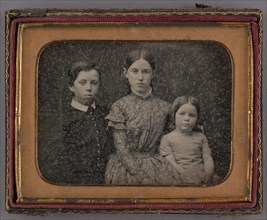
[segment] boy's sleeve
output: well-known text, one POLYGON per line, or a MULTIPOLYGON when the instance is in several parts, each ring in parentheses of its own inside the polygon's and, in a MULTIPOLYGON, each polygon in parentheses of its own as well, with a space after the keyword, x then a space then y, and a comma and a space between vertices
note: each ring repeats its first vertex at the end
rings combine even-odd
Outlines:
POLYGON ((173 154, 170 142, 166 136, 163 136, 161 140, 160 147, 160 153, 162 156, 166 156, 171 155, 173 154))

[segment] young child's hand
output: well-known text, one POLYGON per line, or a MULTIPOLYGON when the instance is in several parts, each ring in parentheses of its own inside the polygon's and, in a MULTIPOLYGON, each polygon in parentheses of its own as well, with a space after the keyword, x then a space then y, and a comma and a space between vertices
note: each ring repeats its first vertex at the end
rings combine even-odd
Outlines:
POLYGON ((212 181, 213 183, 217 183, 221 181, 222 179, 223 178, 219 176, 215 174, 215 175, 212 176, 212 181))
POLYGON ((201 178, 196 174, 187 174, 186 179, 188 184, 193 184, 197 185, 201 184, 201 178))
POLYGON ((190 174, 184 170, 181 166, 179 166, 175 169, 180 173, 181 178, 185 184, 199 184, 201 183, 201 179, 198 175, 194 174, 190 174))
POLYGON ((205 173, 203 177, 203 182, 204 184, 208 184, 211 183, 211 175, 207 173, 205 173))
POLYGON ((186 184, 195 184, 194 178, 190 175, 183 175, 182 173, 181 177, 185 185, 186 184))

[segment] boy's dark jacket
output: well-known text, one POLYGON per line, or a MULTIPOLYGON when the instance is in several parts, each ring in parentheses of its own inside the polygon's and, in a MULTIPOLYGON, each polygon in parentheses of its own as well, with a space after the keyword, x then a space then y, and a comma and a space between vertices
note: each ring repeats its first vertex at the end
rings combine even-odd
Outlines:
POLYGON ((50 159, 50 169, 49 176, 45 177, 51 182, 59 184, 104 184, 105 169, 109 156, 113 150, 113 141, 110 133, 107 128, 107 123, 104 118, 108 113, 108 108, 96 104, 96 108, 89 107, 88 111, 86 112, 81 111, 70 106, 64 108, 62 116, 62 131, 60 136, 53 147, 54 147, 54 155, 50 159))

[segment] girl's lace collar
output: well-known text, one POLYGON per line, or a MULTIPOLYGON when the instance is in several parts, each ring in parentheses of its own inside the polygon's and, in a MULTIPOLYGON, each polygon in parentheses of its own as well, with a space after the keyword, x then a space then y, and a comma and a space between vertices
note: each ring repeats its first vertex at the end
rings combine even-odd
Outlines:
POLYGON ((146 99, 152 96, 152 88, 150 87, 148 91, 145 95, 140 93, 136 91, 132 88, 131 89, 132 93, 142 99, 146 99))

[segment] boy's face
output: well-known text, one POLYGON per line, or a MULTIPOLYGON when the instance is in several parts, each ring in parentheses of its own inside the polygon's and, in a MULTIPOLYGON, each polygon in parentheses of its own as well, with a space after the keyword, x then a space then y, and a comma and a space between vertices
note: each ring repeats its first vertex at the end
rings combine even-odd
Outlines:
POLYGON ((70 92, 71 90, 74 94, 74 100, 75 100, 81 104, 86 105, 91 105, 94 100, 95 96, 98 94, 99 88, 99 74, 96 70, 92 69, 92 70, 78 72, 80 73, 78 75, 72 86, 69 86, 70 92))
POLYGON ((175 115, 175 119, 176 129, 177 129, 182 132, 191 132, 194 127, 195 127, 197 119, 197 111, 196 107, 191 104, 192 103, 189 103, 182 105, 178 110, 175 115))

